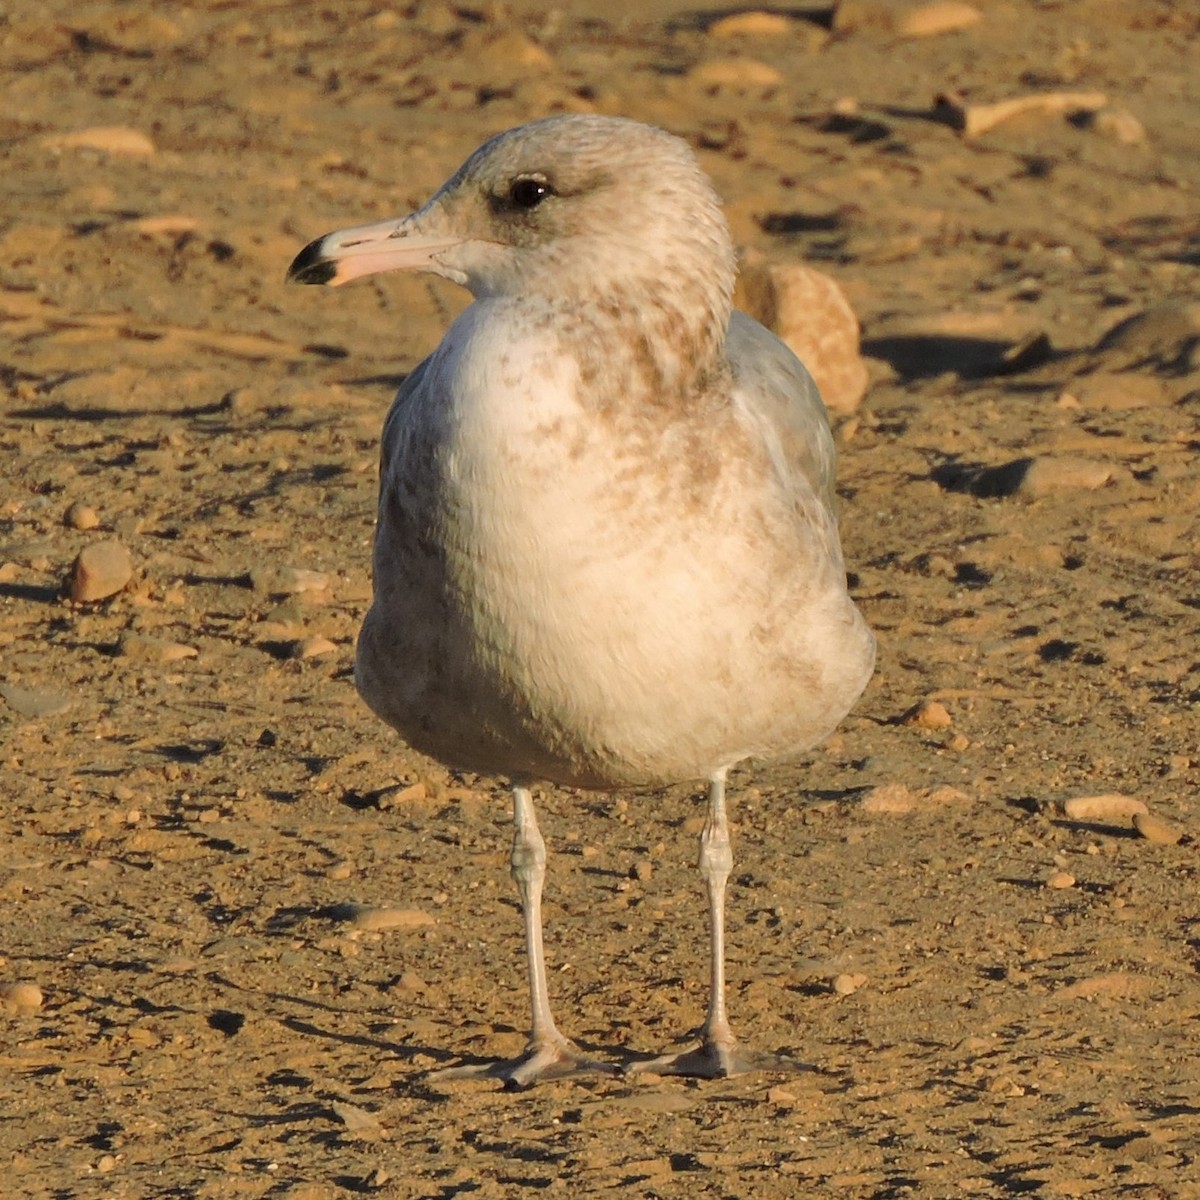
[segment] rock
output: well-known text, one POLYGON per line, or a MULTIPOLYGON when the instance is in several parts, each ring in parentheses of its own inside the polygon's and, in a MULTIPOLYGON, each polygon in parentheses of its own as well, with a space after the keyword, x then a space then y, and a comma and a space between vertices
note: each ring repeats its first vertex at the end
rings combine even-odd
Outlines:
POLYGON ((1123 108, 1109 107, 1100 110, 1090 115, 1086 126, 1097 133, 1121 144, 1130 146, 1143 144, 1147 137, 1144 125, 1134 114, 1123 108))
POLYGON ((933 700, 923 700, 905 713, 901 719, 901 724, 932 730, 938 730, 950 727, 953 722, 948 710, 940 702, 933 700))
POLYGON ((412 783, 402 784, 386 789, 379 794, 377 804, 380 809, 386 809, 409 803, 416 803, 427 799, 428 793, 427 784, 420 779, 412 783))
POLYGON ((982 13, 972 5, 951 0, 936 0, 898 12, 895 31, 902 37, 915 38, 934 36, 969 28, 980 23, 983 18, 982 13))
POLYGON ((1051 889, 1067 889, 1075 886, 1076 880, 1072 874, 1064 871, 1056 871, 1047 878, 1045 886, 1051 889))
POLYGON ((841 973, 834 978, 831 985, 834 992, 840 996, 847 996, 853 994, 868 981, 868 976, 861 974, 841 973))
POLYGON ((99 516, 93 508, 81 502, 77 501, 70 505, 64 514, 63 521, 67 527, 78 530, 89 530, 97 527, 100 523, 99 516))
POLYGON ((198 656, 198 648, 171 641, 134 633, 124 633, 118 641, 118 651, 121 656, 136 662, 160 664, 164 664, 198 656))
POLYGON ((906 814, 912 812, 933 812, 953 804, 962 804, 970 801, 970 797, 958 789, 948 786, 941 786, 911 790, 903 784, 884 784, 871 789, 861 800, 860 807, 863 812, 871 814, 906 814))
POLYGON ((722 58, 701 62, 689 72, 687 78, 693 83, 704 88, 742 90, 774 87, 783 82, 783 74, 770 65, 754 59, 744 58, 722 58))
POLYGON ((710 36, 720 39, 744 36, 777 36, 788 33, 792 23, 782 13, 756 10, 733 13, 710 24, 707 31, 710 36))
POLYGON ((1179 842, 1182 836, 1181 832, 1166 822, 1147 812, 1133 814, 1133 825, 1140 837, 1153 843, 1164 845, 1173 845, 1179 842))
POLYGON ((338 650, 337 644, 320 635, 313 635, 295 642, 292 652, 292 657, 298 659, 306 659, 334 653, 338 650))
POLYGON ((57 715, 68 710, 74 701, 69 697, 41 689, 30 689, 7 683, 0 683, 0 696, 18 715, 30 719, 57 715))
POLYGON ((71 600, 82 603, 94 602, 114 595, 124 589, 132 577, 132 560, 128 549, 119 541, 108 540, 93 543, 80 552, 73 565, 68 585, 68 593, 71 600))
POLYGON ((1149 813, 1147 807, 1139 798, 1113 793, 1074 797, 1067 800, 1063 805, 1064 814, 1071 820, 1103 823, 1128 827, 1136 815, 1149 813))
POLYGON ((435 924, 434 918, 423 910, 348 904, 338 907, 335 915, 349 923, 353 928, 366 932, 376 932, 392 930, 410 930, 435 924))
POLYGON ((555 68, 555 61, 550 53, 526 36, 514 31, 506 31, 487 41, 485 55, 490 68, 517 69, 522 73, 530 71, 539 72, 555 68))
POLYGON ((386 1137, 386 1132, 376 1116, 372 1113, 355 1105, 343 1102, 333 1102, 332 1110, 345 1126, 347 1134, 357 1140, 374 1141, 386 1137))
POLYGON ((22 981, 0 985, 0 1010, 10 1015, 19 1016, 30 1016, 39 1011, 45 999, 39 986, 31 982, 22 981))
POLYGON ((866 32, 914 38, 933 36, 971 27, 982 20, 982 13, 971 5, 948 0, 914 3, 909 0, 841 0, 835 9, 833 26, 835 33, 866 32))
POLYGON ((1071 385, 1067 394, 1073 396, 1079 407, 1109 411, 1125 411, 1158 406, 1169 402, 1169 396, 1161 380, 1153 375, 1130 371, 1126 372, 1100 372, 1080 378, 1071 385))
POLYGON ((1072 490, 1096 490, 1130 477, 1129 471, 1121 465, 1073 457, 1042 456, 1030 460, 1014 494, 1029 500, 1039 499, 1058 492, 1072 490))
POLYGON ((49 148, 62 150, 79 149, 95 150, 112 155, 136 157, 150 157, 156 154, 156 148, 152 140, 140 131, 125 126, 99 126, 85 129, 69 134, 51 135, 43 139, 43 144, 49 148))
POLYGON ((314 570, 292 567, 283 567, 274 580, 274 590, 276 594, 295 595, 324 591, 330 586, 331 578, 328 573, 314 570))
POLYGON ((1188 357, 1200 341, 1200 301, 1171 301, 1150 308, 1120 322, 1102 337, 1095 348, 1100 352, 1113 352, 1130 363, 1154 362, 1165 367, 1173 366, 1188 357))
POLYGON ((647 860, 643 860, 634 864, 630 870, 630 877, 639 881, 644 882, 649 880, 653 873, 653 864, 647 860))
POLYGON ((745 265, 738 282, 736 304, 781 338, 801 359, 814 378, 827 409, 839 415, 855 412, 866 392, 869 379, 867 366, 860 351, 860 323, 839 285, 832 278, 801 263, 771 263, 750 260, 745 265))

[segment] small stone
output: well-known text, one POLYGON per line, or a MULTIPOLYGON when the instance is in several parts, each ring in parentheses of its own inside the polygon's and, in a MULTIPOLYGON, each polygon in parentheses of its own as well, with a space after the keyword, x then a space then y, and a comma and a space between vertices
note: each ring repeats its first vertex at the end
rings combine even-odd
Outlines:
POLYGON ((1104 823, 1128 827, 1136 815, 1149 813, 1145 802, 1133 797, 1114 793, 1075 797, 1067 800, 1063 806, 1064 814, 1072 820, 1104 823))
POLYGON ((1121 321, 1104 335, 1096 346, 1097 350, 1120 352, 1122 356, 1139 363, 1146 360, 1157 360, 1164 364, 1177 362, 1200 335, 1200 301, 1169 301, 1154 306, 1121 321))
POLYGON ((378 805, 381 809, 394 807, 405 804, 417 803, 426 799, 428 795, 428 786, 424 781, 420 780, 412 783, 397 785, 397 787, 388 789, 379 796, 378 805))
POLYGON ((1049 876, 1046 881, 1046 887, 1053 889, 1065 889, 1073 887, 1076 882, 1075 877, 1070 873, 1063 871, 1056 871, 1049 876))
POLYGON ((83 531, 95 528, 100 524, 100 519, 94 508, 81 502, 77 501, 69 506, 64 515, 64 524, 70 528, 83 531))
POLYGON ((349 861, 344 860, 331 864, 326 871, 326 877, 332 880, 344 880, 349 878, 353 875, 355 868, 354 863, 349 861))
POLYGON ((1128 470, 1120 465, 1073 457, 1041 456, 1029 463, 1016 490, 1016 494, 1026 499, 1038 499, 1058 492, 1072 490, 1095 490, 1130 477, 1128 470))
POLYGON ((862 811, 869 814, 905 814, 913 812, 935 812, 947 806, 966 803, 971 800, 967 794, 953 787, 941 786, 912 790, 902 784, 884 784, 871 789, 863 798, 859 805, 862 811))
POLYGON ((293 646, 292 657, 298 659, 306 659, 336 653, 338 648, 335 643, 320 635, 314 635, 300 640, 293 646))
POLYGON ((1074 381, 1070 394, 1075 404, 1063 404, 1064 407, 1079 407, 1109 411, 1126 411, 1158 406, 1169 403, 1169 395, 1161 379, 1156 376, 1132 371, 1112 372, 1098 371, 1074 381))
POLYGON ((405 909, 351 904, 340 907, 339 913, 353 928, 366 932, 374 932, 415 929, 435 924, 434 918, 424 911, 417 909, 405 909))
POLYGON ((1113 107, 1100 110, 1093 115, 1087 126, 1096 132, 1121 144, 1130 146, 1143 144, 1147 137, 1144 125, 1134 114, 1125 109, 1113 107))
POLYGON ((901 720, 902 724, 930 730, 938 730, 950 727, 953 722, 948 710, 937 700, 923 700, 905 713, 901 720))
POLYGON ((96 1161, 96 1170, 101 1173, 108 1173, 115 1169, 118 1164, 118 1158, 111 1154, 104 1154, 96 1161))
POLYGON ((643 860, 634 864, 630 871, 631 878, 644 882, 649 880, 653 873, 653 864, 647 860, 643 860))
POLYGON ((0 985, 0 1009, 9 1015, 22 1016, 32 1015, 40 1010, 45 999, 39 986, 33 983, 23 981, 0 985))
POLYGON ((833 29, 836 33, 865 32, 914 38, 933 36, 970 27, 982 21, 982 14, 971 5, 950 0, 933 0, 927 3, 916 3, 911 0, 842 0, 835 8, 833 29))
POLYGON ((12 684, 0 683, 0 697, 13 711, 26 718, 36 718, 57 715, 68 710, 73 702, 70 697, 42 689, 23 688, 12 684))
POLYGON ((838 996, 848 996, 854 993, 868 981, 868 976, 861 974, 840 973, 832 980, 832 989, 838 996))
POLYGON ((762 89, 775 87, 783 82, 783 75, 776 68, 758 60, 746 58, 724 58, 708 60, 699 64, 688 73, 688 79, 698 86, 715 89, 728 88, 733 90, 762 89))
POLYGON ((972 5, 954 0, 935 0, 910 9, 899 16, 896 31, 901 37, 916 38, 936 36, 972 27, 982 21, 982 13, 972 5))
POLYGON ((334 1113, 343 1122, 347 1133, 358 1140, 374 1141, 386 1136, 384 1129, 374 1114, 357 1106, 343 1102, 335 1102, 332 1106, 334 1113))
POLYGON ((95 150, 112 155, 136 157, 150 157, 156 154, 156 148, 152 140, 141 131, 123 126, 100 126, 81 130, 71 134, 51 135, 43 139, 43 144, 52 149, 80 149, 95 150))
POLYGON ((952 750, 960 753, 965 751, 970 748, 971 742, 967 737, 960 733, 955 733, 946 743, 947 747, 952 750))
POLYGON ((331 576, 325 572, 301 568, 285 567, 278 574, 275 591, 290 595, 310 593, 326 590, 330 586, 331 576))
POLYGON ((124 633, 118 641, 118 651, 121 656, 142 663, 165 664, 197 656, 199 651, 194 647, 171 641, 134 633, 124 633))
POLYGON ((126 587, 132 577, 132 560, 128 549, 119 541, 107 540, 94 543, 84 548, 73 563, 67 591, 71 600, 82 603, 94 602, 115 595, 126 587))
POLYGON ((802 263, 772 263, 748 261, 738 280, 737 305, 773 332, 793 350, 812 375, 827 409, 840 415, 855 412, 866 392, 869 380, 868 369, 860 351, 861 332, 858 320, 841 287, 829 276, 802 263))
POLYGON ((1179 842, 1182 836, 1181 832, 1166 822, 1147 812, 1134 814, 1133 819, 1133 825, 1140 837, 1153 843, 1164 845, 1173 845, 1179 842))
POLYGON ((791 27, 791 22, 781 13, 756 10, 735 13, 715 21, 706 29, 710 36, 721 39, 744 36, 775 36, 786 34, 791 27))

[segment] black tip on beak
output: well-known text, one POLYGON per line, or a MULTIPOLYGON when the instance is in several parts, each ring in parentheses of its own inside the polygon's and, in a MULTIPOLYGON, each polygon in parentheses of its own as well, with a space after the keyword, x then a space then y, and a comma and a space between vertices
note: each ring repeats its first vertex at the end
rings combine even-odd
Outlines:
POLYGON ((327 284, 336 276, 337 268, 336 263, 322 254, 321 248, 324 238, 319 238, 306 246, 295 258, 288 269, 286 279, 290 282, 318 285, 327 284))

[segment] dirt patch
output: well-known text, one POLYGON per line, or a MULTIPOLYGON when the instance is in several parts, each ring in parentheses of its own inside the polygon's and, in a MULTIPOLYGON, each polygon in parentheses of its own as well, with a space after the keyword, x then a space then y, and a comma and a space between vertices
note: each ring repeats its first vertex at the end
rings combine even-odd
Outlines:
MULTIPOLYGON (((978 2, 979 21, 896 17, 869 3, 743 18, 652 3, 613 8, 249 3, 51 5, 0 22, 5 184, 0 206, 0 758, 4 786, 0 886, 8 907, 0 974, 0 992, 0 1147, 5 1195, 73 1197, 504 1197, 547 1189, 654 1197, 1195 1196, 1200 1142, 1200 954, 1196 792, 1200 774, 1200 400, 1197 19, 1186 4, 978 2), (409 752, 355 698, 352 643, 366 604, 379 428, 392 392, 467 299, 448 284, 390 277, 333 293, 284 288, 285 267, 312 236, 415 206, 488 134, 550 112, 590 110, 656 121, 688 139, 717 183, 739 244, 771 261, 806 260, 837 277, 861 318, 874 381, 860 412, 838 422, 844 541, 858 599, 881 641, 878 673, 854 715, 802 766, 734 778, 735 872, 729 916, 732 1018, 748 1042, 810 1062, 809 1073, 711 1083, 594 1080, 499 1095, 480 1082, 431 1087, 429 1068, 522 1046, 526 1003, 503 781, 456 775, 409 752), (133 578, 112 598, 73 603, 64 589, 80 551, 113 540, 128 548, 133 578), (1179 839, 1140 837, 1131 824, 1068 818, 1064 800, 1113 792, 1140 799, 1179 839), (1086 95, 1088 105, 1017 105, 988 127, 999 103, 1037 93, 1086 95), (940 705, 950 722, 906 719, 923 701, 940 705)), ((705 1000, 705 918, 694 862, 700 790, 617 798, 546 789, 538 799, 551 859, 546 901, 551 987, 563 1031, 613 1058, 657 1053, 701 1023, 705 1000)))

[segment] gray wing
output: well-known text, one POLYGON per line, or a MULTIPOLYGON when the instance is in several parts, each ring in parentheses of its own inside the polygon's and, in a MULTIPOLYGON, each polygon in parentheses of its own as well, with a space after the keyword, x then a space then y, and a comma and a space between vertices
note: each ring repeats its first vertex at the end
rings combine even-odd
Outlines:
POLYGON ((797 503, 805 507, 802 493, 809 492, 833 517, 836 453, 824 404, 810 372, 786 344, 746 314, 734 309, 730 319, 727 336, 727 357, 734 373, 736 399, 763 430, 786 489, 794 494, 797 503))

